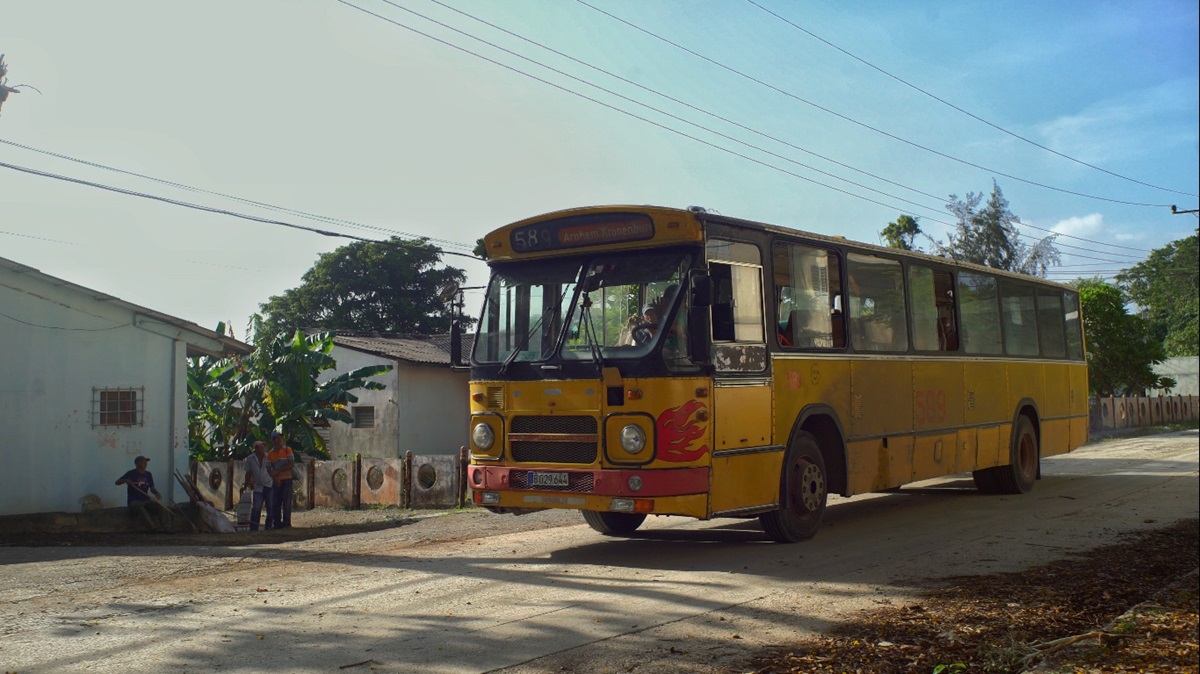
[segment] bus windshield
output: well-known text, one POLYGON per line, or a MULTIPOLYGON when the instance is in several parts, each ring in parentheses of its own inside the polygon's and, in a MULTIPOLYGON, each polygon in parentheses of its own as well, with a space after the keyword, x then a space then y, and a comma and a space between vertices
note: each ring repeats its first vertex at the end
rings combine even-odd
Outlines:
POLYGON ((571 360, 644 357, 663 337, 675 349, 682 349, 681 339, 669 338, 684 334, 681 326, 665 328, 665 322, 682 295, 679 291, 690 257, 682 253, 645 252, 612 254, 569 260, 535 261, 496 266, 488 290, 474 352, 476 362, 506 363, 550 360, 561 343, 561 358, 571 360))

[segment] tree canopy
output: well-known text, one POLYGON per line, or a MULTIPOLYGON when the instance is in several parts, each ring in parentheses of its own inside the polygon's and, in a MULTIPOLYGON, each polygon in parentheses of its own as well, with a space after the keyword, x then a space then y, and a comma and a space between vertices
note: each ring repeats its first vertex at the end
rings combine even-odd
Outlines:
POLYGON ((321 255, 312 268, 303 276, 301 285, 274 296, 261 306, 269 331, 274 333, 308 329, 436 334, 448 332, 452 320, 451 299, 466 276, 462 269, 441 265, 441 250, 424 240, 405 240, 394 237, 385 242, 355 242, 321 255))
POLYGON ((1021 241, 1017 226, 1022 221, 1009 209, 1009 204, 997 183, 993 180, 993 190, 984 204, 983 194, 970 192, 962 199, 952 194, 946 207, 956 218, 955 230, 947 235, 947 243, 934 242, 934 253, 961 261, 983 265, 997 269, 1044 277, 1049 267, 1060 263, 1060 254, 1054 243, 1055 235, 1051 235, 1030 246, 1021 241))
POLYGON ((921 229, 917 218, 907 215, 900 215, 897 220, 889 223, 880 233, 885 239, 889 247, 905 250, 915 250, 915 237, 923 233, 921 229))
POLYGON ((358 389, 381 390, 384 385, 368 379, 392 370, 390 365, 366 366, 320 382, 318 375, 337 366, 331 354, 334 345, 332 333, 271 333, 259 317, 252 318, 254 351, 246 356, 220 359, 201 357, 189 359, 187 375, 189 391, 189 445, 191 456, 204 461, 249 453, 253 439, 266 439, 272 430, 278 430, 301 449, 320 456, 326 455, 325 444, 316 429, 332 422, 350 423, 352 419, 345 408, 358 400, 353 391, 358 389))
POLYGON ((1153 337, 1164 344, 1166 354, 1170 356, 1200 356, 1200 287, 1197 282, 1200 277, 1200 254, 1197 243, 1197 233, 1189 237, 1172 242, 1151 252, 1147 259, 1122 272, 1116 277, 1118 284, 1133 302, 1145 310, 1153 337))
POLYGON ((1125 298, 1118 287, 1098 279, 1079 280, 1073 284, 1079 289, 1089 368, 1089 386, 1092 394, 1102 396, 1141 393, 1148 389, 1173 387, 1175 382, 1169 378, 1157 376, 1152 369, 1153 364, 1161 362, 1166 357, 1161 342, 1153 337, 1148 322, 1140 317, 1127 313, 1125 298))

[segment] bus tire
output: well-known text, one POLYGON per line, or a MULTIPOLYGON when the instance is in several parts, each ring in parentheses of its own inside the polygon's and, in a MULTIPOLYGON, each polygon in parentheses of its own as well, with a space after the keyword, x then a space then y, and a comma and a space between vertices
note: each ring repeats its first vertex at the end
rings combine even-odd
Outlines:
POLYGON ((800 542, 812 538, 818 530, 826 505, 828 493, 825 461, 815 437, 811 433, 800 431, 785 454, 781 480, 779 509, 759 515, 760 523, 766 534, 774 541, 784 543, 800 542))
POLYGON ((630 534, 637 530, 646 518, 645 514, 586 511, 581 511, 585 520, 590 527, 601 534, 611 536, 622 536, 630 534))
POLYGON ((1040 472, 1040 451, 1038 437, 1030 418, 1022 413, 1015 424, 1010 445, 1010 457, 1008 465, 998 466, 974 472, 973 476, 977 487, 982 493, 997 494, 1022 494, 1031 491, 1040 472))

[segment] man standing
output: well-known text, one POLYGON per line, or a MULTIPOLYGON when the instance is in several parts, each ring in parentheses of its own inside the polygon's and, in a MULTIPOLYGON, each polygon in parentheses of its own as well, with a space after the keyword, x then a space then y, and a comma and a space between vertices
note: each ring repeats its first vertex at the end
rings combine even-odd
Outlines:
POLYGON ((282 434, 276 430, 271 433, 272 448, 268 455, 269 471, 273 481, 271 493, 272 499, 267 520, 267 528, 289 528, 291 515, 293 495, 293 468, 295 463, 293 451, 285 443, 282 434))
POLYGON ((273 524, 271 513, 273 486, 273 480, 270 474, 265 442, 258 440, 253 443, 254 451, 244 461, 246 476, 245 484, 253 489, 252 506, 250 517, 250 531, 258 531, 261 514, 265 504, 267 511, 266 529, 271 529, 273 524))
POLYGON ((147 470, 149 459, 144 456, 139 456, 134 459, 135 468, 122 475, 114 484, 127 486, 127 506, 130 513, 141 517, 147 524, 150 530, 170 531, 171 518, 169 512, 159 502, 160 507, 156 510, 154 500, 161 501, 161 495, 155 487, 152 474, 147 470), (162 512, 161 518, 155 515, 162 512))

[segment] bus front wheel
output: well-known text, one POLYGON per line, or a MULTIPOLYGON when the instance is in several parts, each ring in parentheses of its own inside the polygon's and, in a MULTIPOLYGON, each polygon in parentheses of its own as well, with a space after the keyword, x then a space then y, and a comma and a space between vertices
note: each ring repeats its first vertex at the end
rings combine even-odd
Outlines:
POLYGON ((787 543, 799 542, 812 538, 818 530, 827 502, 827 477, 824 459, 815 437, 809 433, 800 431, 787 451, 781 476, 780 509, 760 515, 760 522, 767 535, 776 542, 787 543))
POLYGON ((981 492, 993 494, 1019 494, 1031 491, 1039 474, 1040 456, 1039 441, 1031 419, 1027 416, 1021 415, 1014 426, 1010 450, 1010 464, 976 471, 972 473, 977 487, 981 492))
POLYGON ((621 536, 630 534, 637 530, 646 518, 646 514, 588 511, 584 510, 582 514, 587 524, 596 531, 602 534, 612 536, 621 536))

